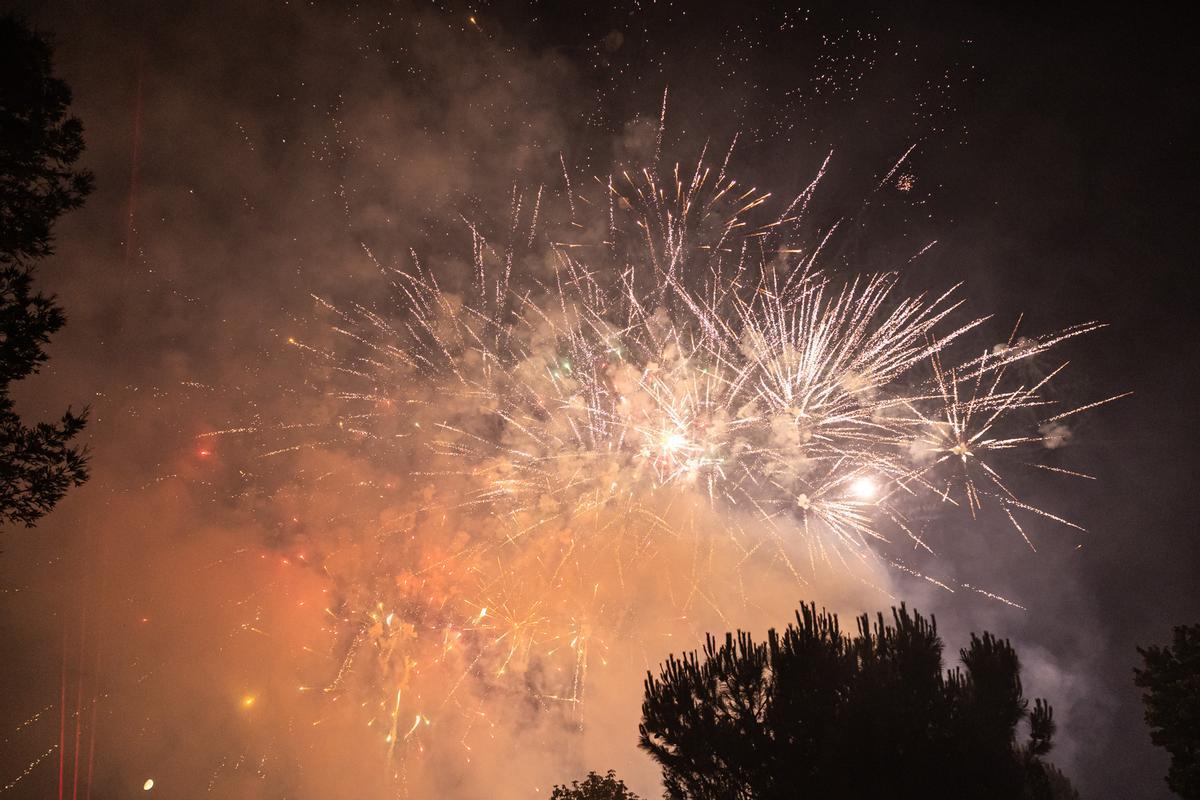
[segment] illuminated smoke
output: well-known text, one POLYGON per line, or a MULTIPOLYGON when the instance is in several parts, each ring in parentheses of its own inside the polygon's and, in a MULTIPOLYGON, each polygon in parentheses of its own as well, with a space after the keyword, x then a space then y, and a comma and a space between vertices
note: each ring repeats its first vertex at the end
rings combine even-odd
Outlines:
MULTIPOLYGON (((720 622, 782 585, 802 586, 833 569, 875 582, 888 566, 925 578, 896 555, 897 544, 935 552, 906 510, 931 499, 972 518, 990 508, 1028 541, 1021 518, 1075 525, 1018 498, 1005 475, 1065 441, 1064 416, 1043 393, 1054 375, 1024 386, 1008 368, 1100 325, 1089 323, 988 348, 973 342, 985 319, 964 317, 958 287, 931 296, 901 297, 895 273, 841 277, 820 270, 821 255, 833 231, 814 236, 804 213, 825 168, 801 195, 783 204, 707 165, 702 158, 691 168, 624 170, 589 183, 565 177, 564 208, 551 209, 546 188, 514 189, 507 218, 494 238, 468 220, 471 278, 449 287, 415 252, 404 266, 376 261, 389 300, 339 304, 316 298, 340 342, 330 345, 291 338, 340 410, 335 419, 280 427, 270 457, 319 448, 342 452, 346 468, 320 477, 381 498, 385 507, 341 536, 315 537, 309 558, 329 581, 331 602, 325 611, 336 668, 303 690, 341 701, 379 734, 381 754, 399 785, 422 752, 471 751, 531 706, 547 718, 578 726, 585 718, 589 672, 634 642, 663 642, 701 611, 720 622)), ((211 436, 271 431, 253 425, 211 436)), ((952 579, 926 579, 948 589, 952 579)))

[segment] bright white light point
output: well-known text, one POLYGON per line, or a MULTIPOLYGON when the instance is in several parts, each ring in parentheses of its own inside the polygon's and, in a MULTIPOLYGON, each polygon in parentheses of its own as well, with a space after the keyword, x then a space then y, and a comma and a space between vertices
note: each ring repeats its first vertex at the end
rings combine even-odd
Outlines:
POLYGON ((874 480, 866 476, 860 476, 853 481, 850 486, 850 491, 852 495, 862 500, 869 500, 874 498, 878 492, 878 486, 874 480))
POLYGON ((150 791, 154 786, 154 781, 152 778, 148 778, 144 783, 142 787, 144 791, 150 791))
POLYGON ((678 433, 667 435, 663 441, 663 445, 666 450, 675 450, 684 446, 687 441, 685 435, 678 433))

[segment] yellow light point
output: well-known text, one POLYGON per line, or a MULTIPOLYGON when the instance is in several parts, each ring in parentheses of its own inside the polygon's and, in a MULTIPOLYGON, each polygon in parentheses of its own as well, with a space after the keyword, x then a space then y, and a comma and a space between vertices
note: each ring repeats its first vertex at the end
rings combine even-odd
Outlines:
POLYGON ((951 450, 952 453, 961 457, 965 460, 971 453, 969 447, 963 442, 958 442, 951 450))
POLYGON ((241 701, 241 707, 248 709, 254 706, 256 702, 256 697, 253 695, 245 695, 241 701))
POLYGON ((147 778, 143 785, 143 791, 148 791, 152 790, 155 784, 154 780, 151 778, 147 778))

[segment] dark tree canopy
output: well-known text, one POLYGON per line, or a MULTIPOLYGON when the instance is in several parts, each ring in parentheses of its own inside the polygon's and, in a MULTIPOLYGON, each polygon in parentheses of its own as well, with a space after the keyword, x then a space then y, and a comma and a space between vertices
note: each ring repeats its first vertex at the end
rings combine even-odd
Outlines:
POLYGON ((1172 758, 1166 780, 1171 790, 1187 800, 1200 800, 1200 624, 1174 627, 1172 644, 1164 647, 1137 648, 1144 662, 1144 669, 1135 669, 1135 684, 1146 691, 1143 695, 1146 722, 1150 726, 1152 743, 1166 749, 1172 758))
POLYGON ((0 17, 0 194, 0 261, 22 265, 51 253, 51 229, 60 214, 80 206, 92 187, 92 173, 73 168, 84 149, 82 122, 67 114, 72 95, 66 83, 52 75, 52 50, 49 44, 13 16, 0 17))
POLYGON ((585 780, 581 783, 573 780, 570 787, 563 785, 556 785, 550 794, 550 800, 641 800, 638 795, 629 790, 624 783, 616 777, 614 771, 610 770, 602 776, 594 772, 589 772, 585 780))
POLYGON ((805 605, 782 635, 771 629, 765 642, 755 642, 747 633, 728 634, 721 645, 710 635, 703 653, 670 658, 657 677, 648 674, 639 743, 662 767, 668 797, 692 800, 898 797, 1051 798, 1074 796, 1062 775, 1041 760, 1051 747, 1054 725, 1050 706, 1038 699, 1031 710, 1022 690, 1017 655, 1009 643, 984 632, 961 651, 962 666, 945 671, 935 623, 901 606, 887 625, 881 613, 873 626, 865 615, 859 619, 856 637, 843 635, 837 617, 805 605), (1030 724, 1028 741, 1018 745, 1016 728, 1025 719, 1030 724))
POLYGON ((71 485, 79 485, 87 478, 85 450, 71 443, 84 427, 86 412, 75 414, 68 409, 58 422, 25 426, 15 411, 10 394, 11 384, 36 373, 47 358, 44 346, 66 321, 53 297, 33 292, 32 279, 33 262, 52 253, 52 226, 62 213, 80 206, 93 185, 91 173, 73 167, 83 151, 82 124, 66 112, 72 97, 68 85, 52 75, 51 45, 15 18, 4 16, 0 18, 0 522, 31 525, 54 506, 71 485))

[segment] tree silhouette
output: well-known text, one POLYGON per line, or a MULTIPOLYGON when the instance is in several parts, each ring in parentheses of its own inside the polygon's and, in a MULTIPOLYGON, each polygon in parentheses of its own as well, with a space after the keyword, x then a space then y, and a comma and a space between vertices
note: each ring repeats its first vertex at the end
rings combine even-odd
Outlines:
POLYGON ((85 425, 86 411, 74 415, 69 407, 58 422, 24 426, 10 396, 11 384, 36 373, 47 358, 44 347, 66 321, 53 297, 33 292, 32 279, 33 262, 52 253, 52 225, 63 212, 80 206, 93 185, 91 173, 73 168, 84 147, 81 121, 66 114, 72 97, 68 85, 52 75, 52 50, 49 44, 13 16, 0 17, 0 524, 16 522, 31 526, 57 503, 71 485, 79 485, 87 478, 85 449, 71 444, 85 425))
POLYGON ((613 771, 609 770, 604 777, 594 772, 589 772, 583 783, 573 780, 570 787, 563 785, 556 785, 550 796, 550 800, 641 800, 638 796, 628 789, 622 780, 617 779, 613 771))
POLYGON ((1154 744, 1166 749, 1172 757, 1166 780, 1172 791, 1189 800, 1200 798, 1200 625, 1174 627, 1172 644, 1164 647, 1137 648, 1144 662, 1144 669, 1135 669, 1135 684, 1146 691, 1143 695, 1146 722, 1151 728, 1151 738, 1154 744))
POLYGON ((946 672, 935 621, 901 607, 893 610, 891 625, 879 614, 873 626, 866 615, 859 618, 856 637, 843 635, 837 616, 817 611, 815 606, 801 606, 794 624, 758 643, 747 633, 727 634, 723 643, 710 636, 702 653, 669 658, 658 677, 648 673, 639 744, 662 766, 667 797, 694 800, 772 800, 776 798, 860 798, 895 797, 1050 798, 1074 796, 1064 778, 1042 760, 1051 747, 1054 725, 1051 706, 1038 699, 1031 712, 1023 695, 1017 655, 1009 643, 986 633, 972 636, 959 667, 946 672), (1029 740, 1017 745, 1017 727, 1024 719, 1029 721, 1029 740))

